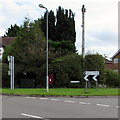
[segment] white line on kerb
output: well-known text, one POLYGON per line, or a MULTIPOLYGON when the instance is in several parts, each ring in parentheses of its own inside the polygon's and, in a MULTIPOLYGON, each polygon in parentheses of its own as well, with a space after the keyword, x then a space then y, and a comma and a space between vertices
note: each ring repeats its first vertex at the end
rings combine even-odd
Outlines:
POLYGON ((34 118, 38 118, 39 120, 39 118, 43 119, 43 117, 36 116, 24 113, 21 113, 21 115, 34 118))
POLYGON ((95 104, 99 106, 109 107, 110 105, 99 104, 95 104))
POLYGON ((50 99, 53 101, 60 101, 57 99, 50 99))
POLYGON ((75 101, 64 100, 66 101, 63 102, 75 103, 75 101))

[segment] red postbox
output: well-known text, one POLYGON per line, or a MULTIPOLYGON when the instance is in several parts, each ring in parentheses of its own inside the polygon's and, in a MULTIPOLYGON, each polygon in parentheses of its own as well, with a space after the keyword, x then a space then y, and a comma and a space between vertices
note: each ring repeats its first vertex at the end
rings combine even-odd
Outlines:
POLYGON ((54 75, 53 74, 49 74, 49 83, 51 86, 54 82, 54 75))

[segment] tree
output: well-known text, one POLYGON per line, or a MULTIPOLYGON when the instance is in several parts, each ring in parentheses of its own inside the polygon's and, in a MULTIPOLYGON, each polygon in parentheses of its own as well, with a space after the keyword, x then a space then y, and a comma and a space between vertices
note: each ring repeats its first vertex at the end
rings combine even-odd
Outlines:
MULTIPOLYGON (((55 16, 53 11, 50 11, 48 15, 49 21, 48 25, 49 31, 49 32, 48 36, 50 40, 50 44, 51 42, 53 43, 49 45, 50 47, 51 48, 57 50, 59 49, 58 53, 61 53, 62 55, 62 56, 67 54, 67 52, 70 53, 71 51, 71 54, 76 52, 75 43, 76 39, 75 24, 74 15, 72 11, 70 9, 69 12, 66 8, 65 10, 59 6, 57 12, 56 16, 55 16), (60 44, 64 46, 59 46, 57 47, 59 48, 54 47, 57 45, 55 44, 60 44), (71 50, 69 46, 71 46, 72 44, 71 50), (65 46, 64 44, 62 43, 66 43, 65 44, 65 46), (68 44, 70 45, 66 45, 67 44, 68 44)), ((45 12, 43 19, 42 17, 42 22, 41 26, 42 30, 44 33, 45 36, 46 34, 46 14, 45 12)))
MULTIPOLYGON (((24 73, 30 74, 28 73, 30 73, 37 76, 35 77, 38 78, 39 78, 39 74, 37 74, 41 71, 37 71, 44 63, 45 65, 45 39, 42 32, 40 28, 40 23, 38 22, 33 22, 33 23, 28 20, 30 19, 26 19, 24 22, 24 23, 23 27, 22 25, 19 31, 16 39, 12 45, 7 47, 6 48, 3 57, 3 61, 5 62, 7 58, 8 55, 12 55, 15 56, 15 75, 17 78, 17 80, 20 80, 24 73)), ((38 80, 40 79, 36 79, 38 80)))
POLYGON ((68 10, 66 8, 65 10, 59 6, 59 9, 58 7, 56 18, 57 18, 56 27, 56 34, 55 32, 56 36, 56 40, 59 41, 65 40, 67 41, 71 41, 74 45, 75 43, 76 37, 75 26, 74 15, 71 9, 70 9, 68 13, 68 10), (69 13, 69 15, 67 14, 69 13))
MULTIPOLYGON (((53 11, 51 10, 52 11, 48 12, 48 21, 49 19, 48 24, 48 32, 49 30, 48 38, 52 40, 55 40, 55 16, 53 11)), ((42 20, 41 28, 44 33, 45 37, 46 35, 46 11, 43 18, 42 16, 41 22, 42 20)))
POLYGON ((6 31, 4 36, 12 37, 16 37, 18 32, 20 29, 20 27, 19 26, 15 24, 16 25, 11 25, 9 29, 8 27, 7 33, 6 31))

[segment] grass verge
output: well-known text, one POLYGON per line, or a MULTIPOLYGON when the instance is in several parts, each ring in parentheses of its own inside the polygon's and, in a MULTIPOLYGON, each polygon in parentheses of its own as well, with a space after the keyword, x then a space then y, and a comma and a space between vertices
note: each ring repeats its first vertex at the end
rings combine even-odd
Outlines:
POLYGON ((119 92, 120 94, 120 89, 99 89, 101 88, 97 89, 87 89, 87 92, 85 89, 81 89, 75 88, 76 89, 70 88, 61 88, 49 89, 49 93, 48 91, 47 93, 45 89, 14 89, 14 90, 3 88, 5 89, 1 89, 0 92, 0 93, 7 94, 23 95, 46 95, 61 96, 116 96, 120 95, 119 92))

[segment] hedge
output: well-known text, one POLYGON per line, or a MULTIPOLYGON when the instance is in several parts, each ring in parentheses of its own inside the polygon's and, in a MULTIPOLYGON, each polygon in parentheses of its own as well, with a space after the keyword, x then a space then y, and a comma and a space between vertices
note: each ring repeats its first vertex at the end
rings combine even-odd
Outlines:
POLYGON ((106 83, 107 87, 110 87, 117 88, 115 87, 120 88, 120 73, 117 72, 112 70, 106 70, 106 83))

